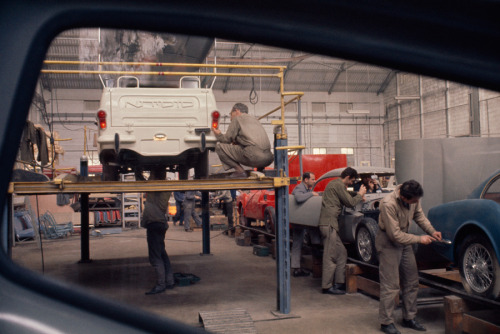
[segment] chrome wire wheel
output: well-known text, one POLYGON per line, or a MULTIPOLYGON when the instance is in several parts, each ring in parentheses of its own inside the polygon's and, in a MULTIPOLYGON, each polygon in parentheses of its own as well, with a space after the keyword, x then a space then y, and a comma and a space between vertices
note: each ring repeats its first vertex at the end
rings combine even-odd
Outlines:
POLYGON ((465 280, 473 291, 479 294, 485 293, 490 288, 494 281, 495 275, 494 267, 491 254, 484 246, 478 243, 472 244, 465 250, 463 260, 463 271, 465 280))
POLYGON ((368 262, 372 259, 373 253, 372 249, 373 249, 372 241, 371 239, 370 232, 365 227, 361 227, 358 232, 357 244, 357 248, 359 256, 360 256, 363 261, 368 262))
POLYGON ((356 231, 355 237, 356 251, 358 259, 364 262, 372 264, 378 264, 378 258, 377 253, 375 247, 375 238, 377 231, 378 227, 377 223, 373 218, 365 217, 359 224, 356 231))

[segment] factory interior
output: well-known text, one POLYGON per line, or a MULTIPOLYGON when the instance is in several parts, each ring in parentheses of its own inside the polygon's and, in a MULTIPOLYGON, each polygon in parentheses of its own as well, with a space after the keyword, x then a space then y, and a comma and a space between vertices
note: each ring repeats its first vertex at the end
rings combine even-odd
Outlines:
MULTIPOLYGON (((59 33, 48 47, 26 120, 19 147, 8 190, 8 256, 22 275, 49 282, 49 289, 91 298, 86 311, 94 315, 120 313, 171 322, 172 332, 249 333, 378 333, 382 330, 379 316, 380 280, 375 240, 379 227, 380 203, 408 180, 417 180, 426 192, 420 201, 422 210, 446 241, 414 246, 419 276, 417 319, 429 333, 500 333, 500 324, 496 316, 500 307, 500 230, 495 225, 500 215, 500 93, 489 89, 357 61, 257 43, 163 32, 104 28, 75 28, 59 33), (359 180, 366 176, 379 183, 382 190, 363 198, 363 203, 341 211, 353 220, 352 240, 343 240, 348 256, 343 294, 329 295, 322 286, 323 246, 318 238, 322 191, 348 166, 358 170, 359 180), (245 165, 245 177, 233 179, 234 173, 218 155, 213 127, 225 133, 234 126, 232 112, 240 102, 248 106, 248 114, 259 121, 269 140, 274 158, 264 169, 245 165), (164 244, 176 282, 159 293, 147 294, 155 284, 156 275, 148 256, 148 229, 144 228, 148 193, 167 193, 165 220, 167 227, 164 244), (318 201, 296 209, 292 191, 302 183, 304 172, 315 174, 318 201), (301 275, 290 268, 294 230, 306 226, 299 256, 301 275), (173 193, 195 193, 191 219, 186 199, 179 205, 173 193), (490 283, 481 290, 470 277, 486 270, 490 283), (159 182, 153 176, 156 167, 166 173, 159 182), (467 267, 464 260, 469 253, 477 262, 467 267), (474 253, 467 241, 480 249, 474 253), (363 250, 370 252, 369 260, 363 257, 363 250)), ((399 333, 416 333, 415 329, 405 327, 403 295, 397 294, 393 318, 399 333)), ((85 332, 86 322, 69 310, 60 315, 73 324, 76 332, 85 332)), ((49 312, 44 297, 29 304, 40 317, 49 312)), ((417 235, 426 233, 413 222, 408 233, 417 235)), ((56 333, 35 324, 33 333, 56 333)))

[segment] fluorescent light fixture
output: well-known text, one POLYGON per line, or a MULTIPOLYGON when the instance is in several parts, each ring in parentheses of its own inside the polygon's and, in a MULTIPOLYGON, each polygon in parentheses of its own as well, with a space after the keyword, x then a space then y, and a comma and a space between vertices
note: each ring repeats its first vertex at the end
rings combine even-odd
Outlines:
POLYGON ((395 100, 419 100, 420 98, 420 96, 397 96, 396 95, 395 100))
POLYGON ((347 113, 352 114, 369 114, 370 112, 370 110, 358 109, 350 109, 346 110, 347 113))

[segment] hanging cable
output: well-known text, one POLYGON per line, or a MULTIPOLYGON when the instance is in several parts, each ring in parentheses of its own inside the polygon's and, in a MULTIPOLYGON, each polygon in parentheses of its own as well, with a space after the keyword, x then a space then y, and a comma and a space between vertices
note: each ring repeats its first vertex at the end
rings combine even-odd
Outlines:
POLYGON ((249 95, 249 99, 250 103, 254 105, 258 103, 258 95, 255 89, 255 86, 254 77, 252 77, 252 88, 249 95))

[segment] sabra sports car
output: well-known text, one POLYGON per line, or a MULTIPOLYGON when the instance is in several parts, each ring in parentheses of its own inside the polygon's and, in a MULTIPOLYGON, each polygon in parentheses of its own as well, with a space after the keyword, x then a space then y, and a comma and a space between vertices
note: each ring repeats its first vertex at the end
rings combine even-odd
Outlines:
MULTIPOLYGON (((379 201, 393 190, 393 184, 389 183, 380 193, 370 193, 365 195, 366 201, 359 203, 355 208, 345 208, 339 218, 339 234, 343 242, 347 244, 355 243, 355 247, 358 258, 363 261, 369 263, 378 263, 377 254, 375 248, 375 237, 378 227, 377 223, 379 212, 379 201)), ((302 204, 297 204, 291 194, 289 203, 290 209, 290 223, 313 227, 318 227, 321 208, 322 196, 316 196, 312 197, 302 204)), ((370 167, 361 166, 352 168, 356 169, 360 177, 376 175, 379 179, 384 178, 390 178, 392 182, 395 171, 391 168, 379 167, 370 167)), ((340 177, 341 173, 346 168, 338 168, 322 175, 317 181, 318 184, 324 180, 340 177)))
MULTIPOLYGON (((377 223, 379 211, 379 201, 394 189, 394 169, 381 167, 355 167, 360 177, 376 175, 379 179, 390 178, 389 182, 380 193, 365 194, 366 201, 359 204, 354 208, 345 208, 339 219, 340 229, 339 233, 343 242, 347 244, 356 243, 356 252, 359 259, 368 263, 378 263, 375 247, 375 236, 378 227, 377 223)), ((240 216, 240 223, 246 226, 257 220, 263 220, 267 233, 274 233, 275 214, 274 201, 274 191, 264 190, 259 190, 240 195, 237 203, 240 216)), ((293 195, 289 195, 289 219, 292 230, 295 225, 302 225, 313 229, 318 227, 322 199, 321 195, 312 197, 302 204, 297 204, 293 195)), ((340 176, 345 167, 341 167, 330 171, 322 175, 315 183, 313 190, 317 189, 318 185, 322 185, 322 190, 329 181, 340 176)))

